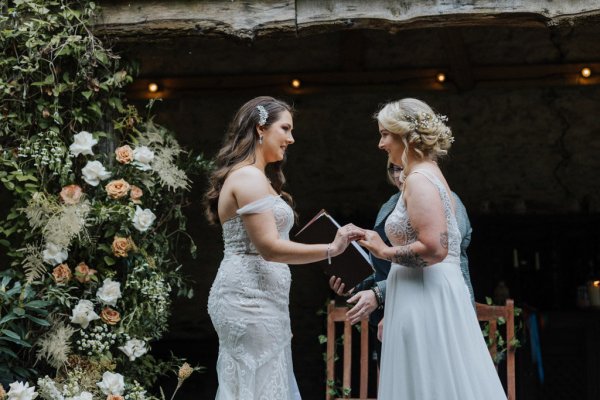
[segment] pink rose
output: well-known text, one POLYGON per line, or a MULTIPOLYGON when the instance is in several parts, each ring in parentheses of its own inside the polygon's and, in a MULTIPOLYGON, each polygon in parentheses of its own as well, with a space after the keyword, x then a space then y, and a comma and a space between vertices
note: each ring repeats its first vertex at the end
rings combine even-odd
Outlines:
POLYGON ((105 187, 105 189, 109 197, 113 199, 119 199, 125 197, 128 193, 130 189, 129 183, 122 179, 118 179, 120 180, 115 180, 108 183, 105 187))
POLYGON ((119 163, 124 164, 128 164, 133 161, 133 151, 129 145, 123 145, 125 146, 118 147, 115 151, 116 159, 119 163))
POLYGON ((63 187, 60 193, 60 197, 63 202, 68 205, 73 205, 79 203, 83 194, 82 188, 75 184, 74 184, 63 187))
POLYGON ((92 278, 97 272, 95 269, 91 269, 88 265, 83 262, 80 262, 75 269, 75 279, 81 283, 86 283, 90 282, 92 278))
POLYGON ((64 263, 59 265, 54 268, 52 274, 54 279, 57 284, 64 284, 68 283, 71 279, 72 278, 72 274, 70 269, 67 264, 64 263))
POLYGON ((130 197, 133 203, 136 204, 141 204, 141 200, 140 200, 143 195, 143 193, 142 189, 134 185, 131 185, 130 193, 130 197))

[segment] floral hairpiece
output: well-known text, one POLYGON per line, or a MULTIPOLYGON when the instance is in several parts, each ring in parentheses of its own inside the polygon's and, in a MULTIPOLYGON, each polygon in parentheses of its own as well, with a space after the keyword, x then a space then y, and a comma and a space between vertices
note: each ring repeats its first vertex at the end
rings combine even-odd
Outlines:
POLYGON ((405 116, 405 120, 409 123, 409 128, 414 131, 432 130, 433 129, 440 125, 444 125, 448 120, 447 116, 439 114, 423 112, 415 116, 405 116))
POLYGON ((267 121, 269 114, 265 107, 261 105, 257 105, 256 107, 259 113, 259 124, 260 126, 264 126, 267 122, 267 121))

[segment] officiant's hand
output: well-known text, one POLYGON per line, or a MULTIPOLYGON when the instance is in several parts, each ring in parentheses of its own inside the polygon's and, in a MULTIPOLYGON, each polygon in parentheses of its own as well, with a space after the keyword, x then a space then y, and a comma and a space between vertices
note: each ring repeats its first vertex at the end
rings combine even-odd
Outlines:
POLYGON ((360 291, 348 300, 347 302, 355 305, 347 312, 346 316, 349 321, 353 324, 357 323, 362 320, 368 318, 369 316, 378 306, 377 300, 373 291, 374 290, 364 290, 360 291))
POLYGON ((336 236, 334 240, 331 244, 332 250, 332 256, 336 256, 344 252, 350 243, 350 242, 363 239, 365 238, 365 232, 363 229, 359 228, 352 224, 348 224, 338 229, 336 236))
POLYGON ((345 285, 340 278, 334 275, 330 277, 329 284, 331 289, 339 296, 341 296, 345 297, 350 296, 353 292, 354 288, 352 288, 346 292, 344 292, 345 286, 345 285))
POLYGON ((388 247, 377 232, 370 230, 364 230, 365 238, 357 242, 364 247, 376 257, 381 259, 385 259, 385 256, 383 254, 385 249, 388 247))

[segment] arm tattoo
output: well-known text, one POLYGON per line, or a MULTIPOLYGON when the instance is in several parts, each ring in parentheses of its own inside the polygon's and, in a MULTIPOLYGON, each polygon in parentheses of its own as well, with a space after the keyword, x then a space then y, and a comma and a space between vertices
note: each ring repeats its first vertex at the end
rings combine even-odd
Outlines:
POLYGON ((448 249, 448 232, 442 232, 440 235, 440 242, 441 246, 445 249, 448 249))
POLYGON ((399 248, 394 255, 391 260, 392 262, 411 268, 423 268, 428 266, 427 262, 418 254, 413 251, 409 246, 399 248))

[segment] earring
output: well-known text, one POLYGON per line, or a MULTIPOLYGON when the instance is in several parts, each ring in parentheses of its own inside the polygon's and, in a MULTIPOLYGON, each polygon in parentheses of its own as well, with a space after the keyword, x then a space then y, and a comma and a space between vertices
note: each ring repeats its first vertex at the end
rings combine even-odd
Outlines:
POLYGON ((263 144, 263 136, 259 136, 259 144, 263 144))

